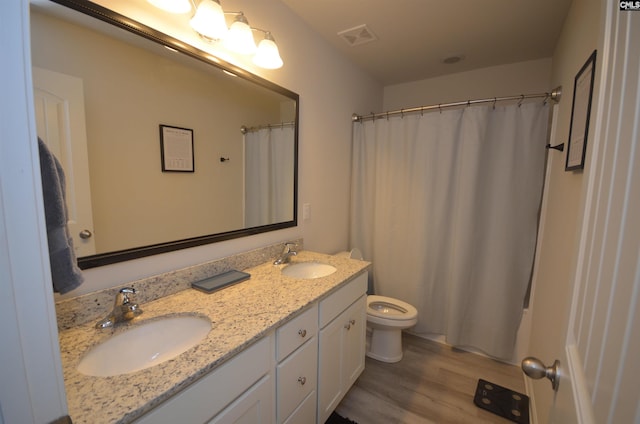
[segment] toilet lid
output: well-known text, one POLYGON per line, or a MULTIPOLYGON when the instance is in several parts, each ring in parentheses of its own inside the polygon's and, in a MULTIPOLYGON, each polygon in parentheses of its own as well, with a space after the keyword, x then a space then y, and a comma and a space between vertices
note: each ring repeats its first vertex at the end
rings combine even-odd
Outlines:
POLYGON ((417 318, 417 311, 415 307, 398 299, 383 296, 371 295, 367 297, 367 314, 370 315, 382 318, 396 320, 411 320, 417 318))

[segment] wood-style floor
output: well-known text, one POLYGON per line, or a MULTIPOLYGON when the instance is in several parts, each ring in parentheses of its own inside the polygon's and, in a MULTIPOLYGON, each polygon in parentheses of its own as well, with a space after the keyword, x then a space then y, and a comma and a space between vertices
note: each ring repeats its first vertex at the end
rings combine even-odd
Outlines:
POLYGON ((367 357, 365 370, 335 411, 359 424, 394 424, 435 423, 439 424, 496 423, 506 424, 512 422, 475 406, 473 400, 479 378, 524 394, 524 382, 521 371, 518 367, 498 362, 483 356, 455 349, 442 344, 403 333, 404 358, 399 362, 394 364, 383 363, 367 357))

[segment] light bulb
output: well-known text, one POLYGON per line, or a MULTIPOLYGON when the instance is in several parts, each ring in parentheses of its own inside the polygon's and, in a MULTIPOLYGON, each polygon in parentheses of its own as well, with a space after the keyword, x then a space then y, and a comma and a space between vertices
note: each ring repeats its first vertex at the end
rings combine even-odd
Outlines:
POLYGON ((224 42, 225 47, 237 53, 244 54, 253 54, 257 49, 252 31, 246 19, 241 12, 235 19, 230 27, 224 42))
POLYGON ((270 32, 266 32, 265 37, 259 44, 255 55, 253 58, 253 62, 260 67, 268 69, 277 69, 283 66, 283 62, 280 56, 278 48, 273 37, 270 32))
POLYGON ((228 30, 226 24, 223 11, 218 1, 216 0, 202 0, 198 6, 195 14, 190 21, 190 24, 193 29, 201 35, 210 39, 217 40, 223 39, 226 35, 228 30))

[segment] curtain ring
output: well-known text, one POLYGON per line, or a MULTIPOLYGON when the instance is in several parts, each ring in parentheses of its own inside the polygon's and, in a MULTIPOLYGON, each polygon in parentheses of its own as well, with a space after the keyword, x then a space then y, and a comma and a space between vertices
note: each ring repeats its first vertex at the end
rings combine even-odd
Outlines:
POLYGON ((520 107, 521 106, 523 101, 525 97, 525 96, 521 94, 521 95, 520 99, 518 103, 518 107, 520 107))
POLYGON ((403 115, 404 111, 403 113, 403 108, 400 109, 401 119, 405 118, 404 117, 404 113, 403 115))
POLYGON ((442 111, 441 104, 438 104, 438 108, 441 115, 442 111))
POLYGON ((424 107, 422 107, 420 108, 421 116, 424 116, 424 107))
POLYGON ((389 116, 389 111, 386 112, 386 118, 388 122, 389 116))
POLYGON ((469 99, 467 102, 467 107, 470 107, 471 103, 471 102, 469 99))
POLYGON ((545 93, 545 97, 543 101, 543 106, 547 106, 546 105, 550 96, 550 94, 549 93, 545 93))
POLYGON ((493 109, 494 111, 496 107, 496 105, 497 99, 498 98, 494 97, 493 106, 492 105, 493 109))

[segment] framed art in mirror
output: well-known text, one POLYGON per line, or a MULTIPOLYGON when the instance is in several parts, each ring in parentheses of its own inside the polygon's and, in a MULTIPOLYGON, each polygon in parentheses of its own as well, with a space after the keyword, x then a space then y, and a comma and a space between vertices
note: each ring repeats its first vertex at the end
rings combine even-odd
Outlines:
POLYGON ((162 172, 194 172, 193 130, 191 129, 170 126, 160 124, 160 131, 162 172))

